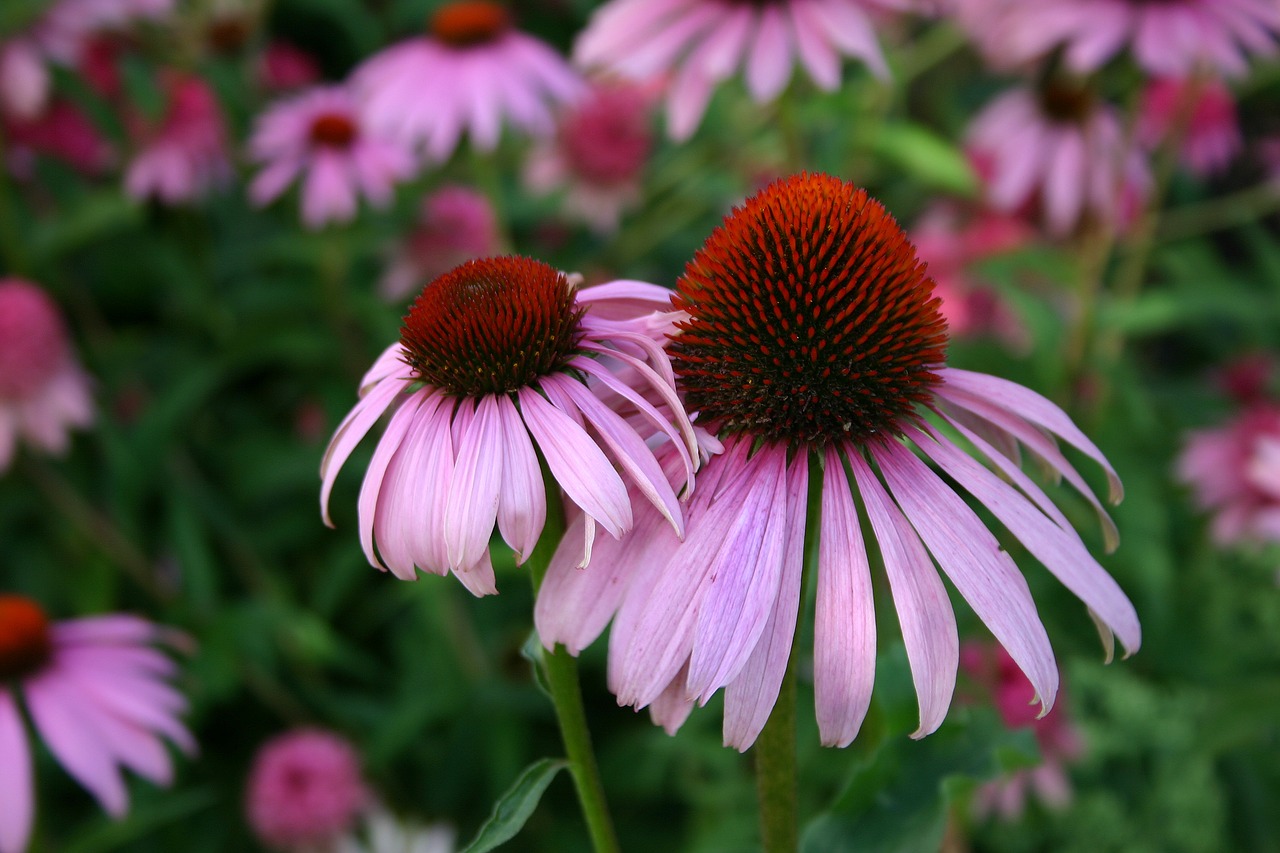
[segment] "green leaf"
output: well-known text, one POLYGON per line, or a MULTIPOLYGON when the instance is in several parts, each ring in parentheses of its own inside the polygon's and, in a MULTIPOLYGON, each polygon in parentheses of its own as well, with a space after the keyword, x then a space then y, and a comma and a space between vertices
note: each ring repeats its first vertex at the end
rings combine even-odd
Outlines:
POLYGON ((203 788, 185 792, 173 792, 151 803, 139 805, 122 821, 103 819, 93 823, 90 829, 73 838, 65 847, 66 853, 96 853, 129 848, 160 829, 190 819, 197 814, 218 804, 219 796, 211 789, 203 788))
POLYGON ((124 230, 136 227, 142 222, 142 211, 134 201, 113 190, 87 195, 74 206, 51 218, 39 223, 34 230, 32 252, 41 259, 53 259, 97 241, 111 237, 124 230))
POLYGON ((560 770, 568 767, 568 762, 562 759, 543 758, 537 761, 524 770, 513 785, 496 804, 490 817, 481 827, 475 838, 460 853, 485 853, 508 841, 518 833, 535 809, 543 793, 560 770))
POLYGON ((956 146, 922 125, 904 122, 886 124, 877 128, 870 144, 875 153, 929 186, 963 195, 973 195, 978 186, 977 178, 963 152, 956 146))
POLYGON ((536 631, 532 631, 521 647, 520 652, 521 656, 530 662, 535 685, 547 696, 551 696, 550 686, 545 672, 544 657, 544 649, 541 641, 536 631))
POLYGON ((975 782, 992 778, 1010 767, 1022 765, 1037 752, 1030 730, 1011 732, 1004 727, 993 712, 974 712, 967 714, 953 712, 953 717, 968 718, 962 723, 954 719, 936 733, 917 742, 901 736, 889 737, 882 748, 858 770, 832 809, 816 818, 806 829, 802 845, 803 853, 914 853, 937 850, 943 838, 950 800, 975 782))

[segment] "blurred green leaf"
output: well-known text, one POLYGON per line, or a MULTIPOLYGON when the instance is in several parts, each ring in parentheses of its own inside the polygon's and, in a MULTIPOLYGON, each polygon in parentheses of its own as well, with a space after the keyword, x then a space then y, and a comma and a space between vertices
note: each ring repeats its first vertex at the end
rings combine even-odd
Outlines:
POLYGON ((870 145, 875 153, 931 187, 966 196, 974 194, 978 187, 977 177, 964 154, 956 145, 921 125, 909 122, 893 122, 876 127, 870 145))
POLYGON ((481 827, 475 838, 460 853, 485 853, 512 839, 523 827, 535 809, 544 792, 559 771, 568 767, 568 761, 545 758, 535 762, 525 769, 513 785, 495 805, 492 815, 481 827))

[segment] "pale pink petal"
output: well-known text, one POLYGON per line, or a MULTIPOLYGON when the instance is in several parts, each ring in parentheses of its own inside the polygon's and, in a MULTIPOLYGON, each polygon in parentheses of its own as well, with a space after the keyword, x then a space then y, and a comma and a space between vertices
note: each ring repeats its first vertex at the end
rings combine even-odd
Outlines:
POLYGON ((115 817, 123 816, 127 809, 128 797, 124 782, 112 756, 111 747, 91 717, 85 714, 82 702, 60 690, 56 673, 49 673, 43 676, 31 679, 24 684, 26 703, 34 723, 45 743, 66 771, 94 795, 106 812, 115 817))
POLYGON ((778 6, 770 4, 762 8, 753 46, 746 67, 746 80, 749 92, 757 102, 770 101, 784 89, 790 78, 792 63, 789 23, 778 6))
POLYGON ((543 530, 546 516, 546 490, 540 466, 530 438, 517 409, 508 396, 498 396, 499 421, 502 431, 503 474, 500 481, 497 523, 504 540, 515 551, 517 564, 521 564, 532 552, 543 530))
POLYGON ((444 534, 450 568, 457 569, 473 565, 486 553, 497 517, 501 479, 504 474, 504 461, 502 456, 504 427, 495 395, 487 394, 476 405, 474 418, 458 444, 457 456, 446 501, 444 534))
POLYGON ((21 853, 25 850, 34 821, 35 796, 31 756, 21 716, 13 694, 6 688, 0 687, 0 767, 0 837, 0 853, 21 853))
POLYGON ((358 527, 362 548, 369 563, 378 568, 387 570, 375 552, 374 543, 375 515, 383 479, 394 456, 412 424, 421 400, 421 395, 414 395, 397 409, 376 447, 362 484, 358 500, 357 511, 358 527))

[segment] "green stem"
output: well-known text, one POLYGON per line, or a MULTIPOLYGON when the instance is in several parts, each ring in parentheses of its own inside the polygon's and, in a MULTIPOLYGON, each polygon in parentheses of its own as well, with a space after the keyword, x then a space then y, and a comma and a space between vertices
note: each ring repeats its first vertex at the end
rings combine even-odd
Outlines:
MULTIPOLYGON (((583 816, 596 853, 619 853, 620 848, 609 812, 602 782, 592 746, 580 689, 577 661, 559 644, 554 652, 542 651, 543 665, 583 816)), ((564 533, 565 525, 562 501, 556 482, 544 466, 544 479, 547 489, 547 517, 541 536, 527 562, 536 595, 541 586, 552 557, 564 533)))
POLYGON ((8 151, 4 141, 4 135, 0 133, 0 269, 19 276, 29 275, 31 271, 26 241, 18 226, 18 221, 11 205, 17 205, 17 196, 9 176, 8 151))
POLYGON ((1280 187, 1269 184, 1262 184, 1241 191, 1203 202, 1181 206, 1164 212, 1157 236, 1158 242, 1172 242, 1247 224, 1280 209, 1280 187))

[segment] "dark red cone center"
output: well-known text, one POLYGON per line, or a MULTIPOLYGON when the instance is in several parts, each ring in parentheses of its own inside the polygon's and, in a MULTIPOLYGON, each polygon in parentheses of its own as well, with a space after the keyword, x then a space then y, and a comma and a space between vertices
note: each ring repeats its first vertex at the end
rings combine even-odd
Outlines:
POLYGON ((427 284, 403 321, 401 339, 407 361, 421 380, 455 395, 473 397, 514 391, 561 368, 575 355, 581 335, 578 325, 584 310, 578 307, 566 276, 545 263, 524 257, 508 256, 469 261, 427 284))
POLYGON ((317 145, 344 149, 349 147, 354 141, 358 134, 358 128, 352 117, 341 113, 323 113, 313 120, 310 131, 310 137, 312 142, 317 145))
POLYGON ((52 643, 48 620, 41 608, 26 597, 11 595, 0 595, 0 684, 8 680, 22 678, 39 670, 50 659, 52 652, 52 643))
POLYGON ((943 363, 948 336, 932 281, 900 227, 878 202, 853 185, 829 176, 802 174, 775 182, 731 212, 689 263, 678 285, 675 305, 690 314, 671 344, 672 359, 691 408, 724 431, 750 433, 771 441, 810 443, 864 439, 898 429, 904 420, 915 419, 915 405, 928 401, 938 378, 932 370, 943 363))
POLYGON ((508 30, 511 25, 510 14, 501 4, 487 0, 463 0, 459 2, 448 3, 435 12, 430 21, 430 30, 435 37, 448 44, 457 47, 469 47, 493 41, 508 30))

